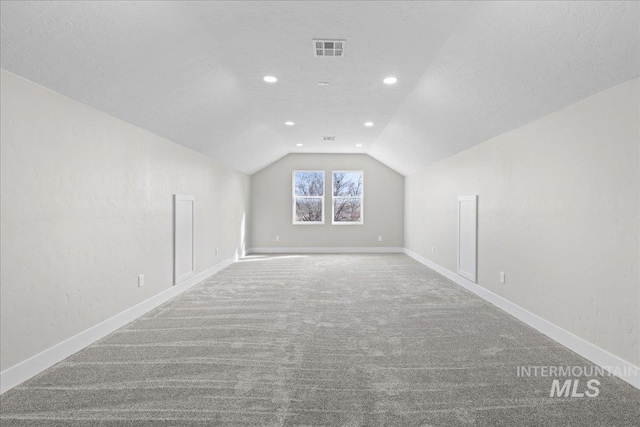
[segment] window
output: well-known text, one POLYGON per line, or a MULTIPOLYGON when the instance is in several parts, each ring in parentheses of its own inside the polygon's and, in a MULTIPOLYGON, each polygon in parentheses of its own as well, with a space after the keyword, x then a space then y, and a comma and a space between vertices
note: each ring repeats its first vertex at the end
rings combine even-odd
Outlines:
POLYGON ((324 224, 324 180, 325 176, 324 171, 293 171, 293 224, 324 224))
POLYGON ((363 171, 333 171, 333 196, 332 198, 333 214, 332 224, 363 224, 363 171))

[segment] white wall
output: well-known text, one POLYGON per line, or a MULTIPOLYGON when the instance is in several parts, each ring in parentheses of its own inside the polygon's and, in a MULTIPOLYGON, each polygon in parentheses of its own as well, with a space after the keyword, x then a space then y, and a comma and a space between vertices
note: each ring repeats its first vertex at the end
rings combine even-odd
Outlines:
POLYGON ((252 248, 335 247, 403 247, 404 177, 366 154, 290 154, 253 175, 252 180, 252 248), (325 170, 325 225, 292 225, 292 170, 325 170), (331 225, 331 175, 333 170, 364 170, 364 225, 331 225), (378 242, 378 236, 383 236, 383 242, 378 242), (275 235, 280 236, 280 241, 275 240, 275 235))
POLYGON ((196 195, 196 272, 201 272, 235 255, 242 250, 248 240, 249 202, 250 177, 229 169, 206 157, 2 70, 1 78, 1 366, 3 370, 80 332, 172 286, 172 193, 196 195), (137 288, 138 274, 145 274, 145 287, 137 288))
POLYGON ((405 247, 452 271, 456 271, 456 196, 478 194, 478 284, 566 330, 635 365, 640 365, 640 289, 638 263, 639 257, 639 116, 639 79, 636 78, 426 168, 406 178, 405 247), (499 271, 506 271, 506 284, 499 283, 499 271))

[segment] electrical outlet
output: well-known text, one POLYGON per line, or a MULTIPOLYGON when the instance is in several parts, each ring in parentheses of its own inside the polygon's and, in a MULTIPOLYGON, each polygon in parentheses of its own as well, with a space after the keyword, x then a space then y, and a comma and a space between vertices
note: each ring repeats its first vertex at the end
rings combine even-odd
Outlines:
POLYGON ((219 250, 218 252, 218 248, 215 248, 215 256, 218 256, 219 250))
POLYGON ((505 283, 505 274, 504 272, 500 272, 500 281, 501 283, 505 283))
POLYGON ((383 241, 383 236, 378 236, 378 241, 380 241, 378 242, 383 241))
POLYGON ((275 237, 275 241, 280 241, 280 236, 276 235, 275 237))
POLYGON ((138 278, 138 287, 140 287, 144 286, 144 275, 139 275, 138 278))
POLYGON ((435 247, 430 248, 432 249, 432 254, 435 254, 435 247))

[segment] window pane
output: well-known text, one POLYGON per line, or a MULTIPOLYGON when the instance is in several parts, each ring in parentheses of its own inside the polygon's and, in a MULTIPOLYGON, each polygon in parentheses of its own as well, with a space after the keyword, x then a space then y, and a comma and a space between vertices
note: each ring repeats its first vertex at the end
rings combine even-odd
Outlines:
POLYGON ((322 196, 324 188, 324 180, 322 172, 295 172, 295 196, 322 196))
POLYGON ((362 196, 362 173, 356 172, 335 172, 333 175, 333 196, 362 196))
POLYGON ((334 221, 339 222, 361 222, 361 200, 352 198, 334 198, 334 221))
POLYGON ((295 202, 296 204, 296 222, 320 222, 323 220, 322 215, 322 199, 318 198, 296 198, 295 202))

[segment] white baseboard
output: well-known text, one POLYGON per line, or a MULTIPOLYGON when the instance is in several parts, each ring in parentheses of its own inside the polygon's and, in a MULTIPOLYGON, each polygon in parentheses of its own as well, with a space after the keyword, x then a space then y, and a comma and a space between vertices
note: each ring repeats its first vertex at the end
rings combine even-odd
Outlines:
POLYGON ((640 368, 575 335, 492 292, 423 257, 405 247, 404 253, 433 270, 506 312, 547 336, 597 365, 602 367, 611 373, 637 388, 640 389, 640 368))
MULTIPOLYGON (((596 364, 606 369, 640 390, 640 368, 602 349, 501 297, 406 248, 386 247, 367 247, 363 248, 351 247, 333 247, 331 248, 251 248, 246 253, 396 253, 403 252, 414 259, 515 317, 559 343, 596 364)), ((0 394, 18 385, 46 369, 70 356, 171 299, 235 262, 235 258, 230 258, 168 289, 98 324, 0 373, 0 394)))
POLYGON ((258 247, 254 248, 250 248, 247 252, 250 254, 268 254, 291 253, 297 254, 304 253, 327 253, 331 254, 348 253, 403 253, 404 248, 400 247, 258 247))
POLYGON ((18 385, 77 352, 150 311, 225 268, 237 260, 235 258, 230 258, 211 267, 204 271, 193 276, 179 284, 159 293, 104 321, 28 359, 0 372, 0 394, 18 385))

